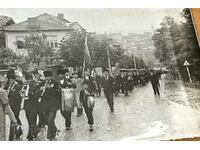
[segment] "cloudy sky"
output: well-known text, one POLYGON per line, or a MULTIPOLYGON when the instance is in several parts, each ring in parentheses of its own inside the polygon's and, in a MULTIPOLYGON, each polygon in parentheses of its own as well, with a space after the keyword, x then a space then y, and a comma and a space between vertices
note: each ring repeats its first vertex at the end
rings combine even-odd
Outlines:
POLYGON ((103 9, 68 9, 70 8, 63 9, 59 8, 59 9, 50 8, 38 9, 23 8, 9 9, 0 8, 0 15, 4 15, 12 17, 16 23, 18 23, 25 20, 29 17, 34 17, 46 12, 55 16, 59 13, 63 13, 65 18, 71 22, 76 21, 80 23, 87 31, 101 33, 108 32, 106 33, 120 32, 125 34, 128 33, 140 33, 148 31, 152 31, 152 29, 158 28, 161 21, 163 17, 167 15, 171 16, 175 18, 177 22, 184 21, 180 14, 183 9, 147 9, 103 9))

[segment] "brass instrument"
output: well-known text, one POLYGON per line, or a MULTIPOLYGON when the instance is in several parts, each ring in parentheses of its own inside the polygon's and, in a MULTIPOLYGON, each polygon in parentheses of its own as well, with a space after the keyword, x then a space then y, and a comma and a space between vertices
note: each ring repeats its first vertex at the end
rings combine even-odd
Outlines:
POLYGON ((44 86, 44 87, 41 94, 39 100, 38 98, 38 102, 41 102, 41 99, 45 92, 47 87, 49 84, 49 80, 46 80, 44 86))
POLYGON ((41 75, 36 76, 32 75, 33 76, 33 80, 36 85, 37 83, 37 85, 41 83, 40 79, 39 81, 41 75))
POLYGON ((25 100, 29 99, 29 95, 28 97, 30 86, 28 85, 31 83, 28 83, 28 84, 23 86, 20 93, 21 97, 25 100))
POLYGON ((17 85, 19 84, 15 81, 12 85, 10 84, 7 91, 8 93, 8 95, 11 91, 15 91, 14 90, 15 85, 17 85))

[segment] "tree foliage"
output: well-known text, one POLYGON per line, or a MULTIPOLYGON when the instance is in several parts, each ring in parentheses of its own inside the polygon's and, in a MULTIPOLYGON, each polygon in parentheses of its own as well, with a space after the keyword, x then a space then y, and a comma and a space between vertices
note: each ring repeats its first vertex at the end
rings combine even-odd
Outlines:
POLYGON ((48 45, 47 40, 47 36, 44 34, 40 35, 42 34, 36 32, 32 32, 24 38, 24 43, 23 47, 27 50, 28 56, 28 61, 34 63, 38 63, 38 66, 42 60, 45 60, 47 63, 52 60, 51 59, 54 54, 54 50, 48 45))
POLYGON ((12 49, 6 48, 0 48, 0 64, 8 65, 17 64, 19 62, 20 58, 20 56, 17 56, 16 53, 11 50, 12 49))
MULTIPOLYGON (((187 60, 192 64, 194 69, 195 64, 197 66, 195 63, 195 60, 198 60, 200 55, 200 51, 196 36, 189 9, 183 9, 182 13, 181 14, 184 20, 180 23, 179 24, 175 22, 174 18, 173 18, 169 16, 164 17, 162 22, 160 23, 161 27, 156 30, 153 36, 154 44, 156 48, 155 53, 154 52, 155 57, 159 59, 163 64, 172 69, 175 69, 175 67, 181 69, 180 72, 185 72, 183 66, 184 61, 187 60)), ((184 74, 183 76, 185 78, 186 78, 184 74)))
MULTIPOLYGON (((99 66, 107 66, 108 64, 108 54, 107 52, 109 49, 112 66, 122 58, 124 54, 124 50, 120 47, 112 44, 114 43, 105 36, 99 35, 94 34, 96 35, 87 34, 87 42, 90 53, 91 59, 94 67, 99 66)), ((76 67, 77 66, 82 66, 83 62, 85 45, 85 38, 86 34, 83 30, 83 32, 73 30, 66 34, 66 35, 62 40, 60 46, 60 54, 68 66, 76 67)))
POLYGON ((81 66, 83 63, 83 57, 84 51, 85 33, 83 31, 81 32, 74 30, 72 30, 68 33, 67 33, 65 37, 61 40, 60 47, 60 54, 62 58, 65 61, 66 65, 74 67, 79 66, 81 66))

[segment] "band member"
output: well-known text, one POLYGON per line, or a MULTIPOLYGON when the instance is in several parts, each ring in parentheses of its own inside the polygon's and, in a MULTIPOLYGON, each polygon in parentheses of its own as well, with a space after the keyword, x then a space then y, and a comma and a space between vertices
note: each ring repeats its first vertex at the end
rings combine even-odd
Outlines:
POLYGON ((159 79, 156 73, 155 72, 151 72, 150 75, 150 79, 154 93, 155 96, 156 94, 160 95, 159 88, 160 84, 159 83, 159 79))
POLYGON ((65 69, 65 78, 67 79, 71 79, 72 78, 71 75, 70 71, 67 69, 65 69))
POLYGON ((59 131, 58 131, 56 126, 55 123, 55 119, 57 112, 58 109, 60 109, 60 94, 59 83, 53 79, 52 74, 53 73, 49 70, 45 71, 44 70, 45 81, 43 87, 39 88, 42 90, 42 94, 41 95, 43 100, 41 101, 41 105, 43 105, 44 111, 45 112, 47 113, 48 123, 47 137, 49 140, 53 140, 56 136, 59 131))
POLYGON ((82 85, 82 89, 80 93, 80 100, 83 104, 84 109, 88 120, 89 127, 89 131, 93 131, 94 130, 93 127, 94 121, 92 111, 93 113, 93 107, 89 107, 88 104, 88 98, 89 96, 93 96, 94 98, 95 90, 95 85, 94 80, 92 76, 90 76, 90 74, 88 70, 85 70, 84 80, 82 85))
POLYGON ((109 73, 107 69, 104 69, 103 74, 103 79, 102 84, 104 89, 104 93, 110 108, 110 111, 113 112, 114 112, 114 107, 113 92, 113 79, 111 75, 109 75, 109 73))
POLYGON ((9 137, 9 140, 12 141, 13 141, 16 135, 15 134, 16 129, 18 125, 13 112, 10 106, 7 92, 6 91, 5 89, 4 91, 4 84, 6 84, 2 81, 0 81, 0 114, 3 118, 5 121, 4 115, 5 117, 5 113, 6 111, 9 117, 11 122, 10 125, 11 123, 10 128, 10 133, 11 133, 9 137))
POLYGON ((75 104, 76 107, 77 105, 77 117, 81 116, 81 115, 83 112, 82 103, 81 105, 80 98, 80 92, 82 88, 81 86, 83 82, 83 80, 80 75, 77 74, 79 73, 74 72, 72 75, 72 82, 75 88, 75 92, 76 96, 75 101, 76 99, 75 104))
POLYGON ((37 137, 38 132, 36 124, 37 124, 37 116, 38 96, 37 92, 39 92, 39 90, 40 86, 33 80, 32 75, 33 74, 27 73, 25 75, 26 82, 24 86, 22 86, 27 88, 24 88, 24 96, 23 94, 24 102, 24 107, 26 116, 28 123, 29 129, 27 137, 28 140, 31 141, 35 138, 37 137))
MULTIPOLYGON (((65 78, 65 71, 67 70, 58 70, 57 73, 59 81, 59 85, 61 89, 60 90, 64 89, 68 89, 75 88, 72 83, 71 78, 72 77, 65 78)), ((65 124, 66 130, 70 130, 71 128, 71 115, 73 108, 70 110, 62 110, 62 107, 61 109, 61 113, 62 115, 65 119, 65 124)), ((62 96, 61 94, 60 92, 60 96, 62 96)))
MULTIPOLYGON (((45 127, 46 124, 47 126, 47 116, 46 116, 44 111, 43 106, 39 100, 40 93, 38 92, 34 94, 37 94, 37 99, 38 97, 37 104, 37 109, 38 121, 39 119, 37 127, 41 128, 45 127)), ((35 81, 34 85, 37 85, 35 86, 40 87, 43 83, 44 81, 40 78, 42 77, 40 73, 39 75, 39 70, 37 69, 33 71, 32 74, 34 78, 34 83, 35 81)))
MULTIPOLYGON (((20 89, 21 91, 22 86, 21 86, 16 82, 16 78, 14 70, 9 70, 9 73, 8 71, 7 76, 8 80, 5 86, 5 90, 9 91, 8 92, 8 96, 11 108, 17 121, 18 125, 16 133, 16 138, 19 139, 22 134, 23 134, 22 129, 21 127, 22 123, 19 117, 20 114, 21 106, 22 99, 20 93, 20 89)), ((10 139, 12 139, 12 134, 10 131, 9 138, 10 139)))

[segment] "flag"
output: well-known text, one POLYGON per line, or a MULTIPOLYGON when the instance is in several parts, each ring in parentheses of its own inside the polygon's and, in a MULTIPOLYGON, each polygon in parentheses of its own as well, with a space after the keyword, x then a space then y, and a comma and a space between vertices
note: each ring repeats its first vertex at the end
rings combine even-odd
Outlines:
POLYGON ((84 57, 84 63, 83 61, 84 70, 86 68, 91 69, 92 67, 92 63, 89 51, 87 43, 87 36, 86 34, 85 40, 85 44, 84 57))

